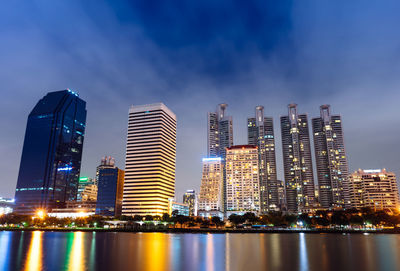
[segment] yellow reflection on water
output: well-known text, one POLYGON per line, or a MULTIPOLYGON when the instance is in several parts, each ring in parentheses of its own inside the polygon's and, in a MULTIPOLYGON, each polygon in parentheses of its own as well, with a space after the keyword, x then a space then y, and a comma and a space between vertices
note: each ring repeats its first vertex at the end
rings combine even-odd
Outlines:
POLYGON ((84 247, 83 249, 84 243, 83 236, 83 232, 74 232, 73 239, 74 237, 73 242, 71 250, 69 255, 68 270, 73 271, 78 271, 83 270, 85 269, 84 256, 84 247))
POLYGON ((153 233, 149 235, 149 242, 145 242, 149 245, 145 245, 145 250, 146 266, 146 270, 162 270, 167 269, 167 264, 166 255, 168 252, 167 242, 168 244, 170 240, 166 240, 166 235, 162 233, 153 233))
POLYGON ((32 235, 32 239, 31 240, 27 258, 25 265, 25 270, 28 271, 34 271, 41 270, 42 266, 42 235, 43 233, 39 231, 34 231, 32 235))

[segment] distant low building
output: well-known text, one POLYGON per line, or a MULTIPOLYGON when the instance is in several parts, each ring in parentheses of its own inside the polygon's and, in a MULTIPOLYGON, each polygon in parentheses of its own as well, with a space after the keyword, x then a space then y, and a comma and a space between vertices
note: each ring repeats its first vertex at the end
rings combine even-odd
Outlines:
POLYGON ((184 193, 183 198, 183 202, 184 204, 188 204, 189 208, 189 214, 190 216, 194 216, 197 214, 196 207, 196 194, 194 190, 188 190, 184 193))
POLYGON ((175 202, 173 199, 170 199, 169 202, 169 215, 178 215, 189 216, 189 206, 188 204, 175 202))
POLYGON ((80 177, 79 180, 78 190, 77 197, 77 201, 96 201, 97 199, 97 182, 96 180, 89 177, 80 177))
POLYGON ((386 171, 386 169, 364 170, 359 169, 349 176, 348 183, 351 207, 356 208, 370 207, 375 210, 394 209, 399 207, 399 200, 398 187, 395 173, 386 171))
POLYGON ((50 211, 47 215, 52 217, 63 218, 69 217, 72 218, 83 217, 90 216, 95 214, 96 202, 90 201, 68 201, 70 202, 66 202, 66 207, 64 208, 55 208, 50 211))

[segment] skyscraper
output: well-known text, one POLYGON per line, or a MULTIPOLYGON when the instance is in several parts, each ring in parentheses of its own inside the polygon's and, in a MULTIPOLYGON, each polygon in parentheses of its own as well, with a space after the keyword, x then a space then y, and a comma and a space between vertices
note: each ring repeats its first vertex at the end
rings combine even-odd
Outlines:
POLYGON ((199 198, 198 201, 198 215, 205 217, 216 216, 223 217, 223 168, 222 159, 219 157, 213 157, 209 158, 203 158, 202 163, 203 161, 202 175, 199 198))
POLYGON ((253 212, 259 215, 260 209, 260 194, 259 171, 259 159, 257 146, 247 145, 238 145, 227 148, 226 167, 226 215, 235 214, 243 214, 247 212, 253 212))
POLYGON ((196 215, 196 194, 194 190, 188 190, 184 193, 183 198, 183 202, 184 204, 188 204, 189 208, 189 215, 192 216, 196 215))
POLYGON ((122 209, 123 189, 125 172, 117 167, 115 166, 115 162, 113 158, 109 157, 106 157, 101 160, 101 164, 97 167, 98 177, 98 191, 96 207, 96 214, 106 216, 120 216, 122 209))
POLYGON ((175 171, 176 149, 176 116, 169 108, 162 103, 144 105, 132 106, 129 111, 129 119, 126 154, 125 179, 123 197, 123 204, 122 215, 161 215, 168 212, 168 199, 174 198, 175 190, 175 171))
POLYGON ((208 115, 208 157, 221 157, 224 161, 226 154, 226 148, 233 145, 233 129, 232 116, 225 116, 225 111, 228 105, 226 104, 218 104, 216 112, 209 112, 208 115))
POLYGON ((16 202, 16 212, 23 214, 33 214, 38 208, 49 210, 53 208, 63 208, 66 201, 76 200, 80 172, 82 151, 85 130, 86 114, 86 103, 74 92, 70 90, 61 90, 63 91, 50 92, 38 102, 29 115, 27 125, 24 142, 15 196, 16 202))
POLYGON ((276 210, 280 207, 279 202, 277 180, 276 168, 275 141, 272 117, 264 117, 264 106, 257 106, 255 109, 255 118, 247 118, 248 136, 248 144, 253 145, 258 147, 259 167, 260 189, 260 203, 261 213, 276 210))
POLYGON ((396 175, 392 172, 385 171, 387 169, 363 170, 359 169, 350 175, 348 180, 349 198, 351 203, 351 207, 358 208, 368 207, 374 210, 397 209, 400 207, 398 185, 397 186, 396 175))
POLYGON ((348 192, 346 183, 348 175, 348 168, 347 159, 345 151, 343 133, 341 115, 331 115, 329 104, 320 106, 320 117, 312 119, 316 162, 319 188, 319 199, 321 206, 325 208, 344 207, 349 206, 348 192))
POLYGON ((226 116, 225 111, 228 105, 226 104, 219 104, 217 107, 216 112, 208 112, 208 133, 207 137, 208 141, 208 158, 217 157, 221 158, 223 173, 223 211, 226 207, 225 202, 226 199, 225 194, 226 189, 225 168, 224 166, 225 162, 226 152, 226 148, 233 146, 233 122, 231 116, 226 116))
POLYGON ((296 104, 288 104, 288 116, 282 116, 281 120, 282 145, 284 168, 284 173, 286 188, 286 198, 288 211, 295 212, 310 208, 314 204, 315 198, 311 151, 309 131, 307 114, 298 114, 296 104))

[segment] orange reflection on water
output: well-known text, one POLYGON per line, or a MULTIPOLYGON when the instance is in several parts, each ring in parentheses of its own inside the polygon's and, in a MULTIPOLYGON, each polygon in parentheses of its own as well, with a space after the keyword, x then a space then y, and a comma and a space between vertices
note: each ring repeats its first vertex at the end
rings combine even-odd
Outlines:
POLYGON ((74 232, 73 241, 72 247, 69 255, 68 268, 68 270, 73 271, 77 271, 84 270, 85 265, 84 260, 84 247, 83 232, 74 232))
POLYGON ((31 240, 27 258, 25 265, 25 269, 23 270, 30 271, 34 271, 41 270, 42 268, 42 235, 43 233, 39 231, 34 231, 32 235, 32 239, 31 240))
POLYGON ((169 236, 161 233, 152 233, 148 235, 149 239, 149 242, 146 241, 145 250, 146 267, 145 270, 152 270, 150 271, 158 270, 162 270, 167 269, 167 259, 168 248, 169 240, 167 240, 168 237, 169 236))

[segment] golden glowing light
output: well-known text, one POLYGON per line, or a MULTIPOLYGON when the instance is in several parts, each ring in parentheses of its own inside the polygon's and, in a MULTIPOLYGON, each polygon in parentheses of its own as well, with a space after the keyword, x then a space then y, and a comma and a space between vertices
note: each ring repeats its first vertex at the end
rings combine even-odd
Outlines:
POLYGON ((40 209, 36 211, 36 217, 40 219, 43 219, 45 216, 45 212, 42 210, 40 209))
POLYGON ((39 231, 34 231, 32 237, 30 244, 30 245, 24 270, 27 271, 37 271, 42 270, 42 235, 43 233, 39 231))

